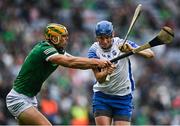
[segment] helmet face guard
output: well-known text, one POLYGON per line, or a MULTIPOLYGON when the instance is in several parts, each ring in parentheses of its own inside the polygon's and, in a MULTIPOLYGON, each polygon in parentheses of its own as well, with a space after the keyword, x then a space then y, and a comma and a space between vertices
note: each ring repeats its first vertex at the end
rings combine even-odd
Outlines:
POLYGON ((51 40, 51 42, 56 45, 57 44, 61 43, 60 42, 61 36, 64 35, 68 35, 68 32, 65 26, 59 24, 51 23, 52 24, 48 24, 45 30, 45 36, 46 40, 51 40), (57 39, 57 41, 53 40, 50 39, 53 37, 56 37, 57 39))
POLYGON ((99 22, 98 22, 96 26, 95 31, 97 37, 100 36, 112 36, 113 34, 113 26, 111 22, 107 21, 101 21, 99 22))

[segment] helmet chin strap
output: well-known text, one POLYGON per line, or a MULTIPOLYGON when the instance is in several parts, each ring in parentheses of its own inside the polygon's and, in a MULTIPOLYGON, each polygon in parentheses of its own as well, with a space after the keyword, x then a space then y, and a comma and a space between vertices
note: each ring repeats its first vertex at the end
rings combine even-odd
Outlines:
POLYGON ((60 40, 59 42, 60 39, 58 35, 57 38, 58 43, 56 44, 59 44, 60 40))

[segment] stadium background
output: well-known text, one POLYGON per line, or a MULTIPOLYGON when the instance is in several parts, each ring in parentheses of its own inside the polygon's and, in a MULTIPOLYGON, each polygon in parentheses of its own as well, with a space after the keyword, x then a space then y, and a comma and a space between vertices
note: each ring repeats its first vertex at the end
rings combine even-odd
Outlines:
MULTIPOLYGON (((154 37, 160 30, 162 26, 166 25, 172 27, 175 31, 175 38, 172 44, 160 46, 152 49, 155 51, 156 56, 153 60, 149 60, 135 56, 131 56, 133 64, 134 76, 136 83, 136 88, 134 102, 134 108, 132 124, 137 125, 180 125, 180 64, 179 66, 180 60, 180 31, 180 21, 179 23, 180 15, 178 9, 180 6, 180 0, 174 0, 102 0, 27 0, 1 0, 0 3, 0 125, 6 125, 17 124, 5 106, 5 98, 12 86, 13 81, 17 75, 19 71, 24 59, 27 54, 37 42, 43 38, 43 30, 47 23, 52 22, 63 24, 68 28, 69 34, 69 43, 67 49, 68 52, 76 56, 81 56, 86 57, 88 48, 95 41, 94 28, 96 23, 102 19, 106 19, 113 22, 117 37, 118 36, 123 38, 127 31, 137 4, 141 3, 143 7, 141 15, 135 25, 129 39, 136 42, 140 45, 154 37)), ((40 94, 38 96, 39 108, 53 124, 60 124, 64 125, 69 124, 75 125, 76 124, 93 125, 94 121, 92 115, 91 102, 92 88, 94 80, 93 73, 89 70, 81 70, 69 69, 61 67, 54 72, 44 84, 40 94)))

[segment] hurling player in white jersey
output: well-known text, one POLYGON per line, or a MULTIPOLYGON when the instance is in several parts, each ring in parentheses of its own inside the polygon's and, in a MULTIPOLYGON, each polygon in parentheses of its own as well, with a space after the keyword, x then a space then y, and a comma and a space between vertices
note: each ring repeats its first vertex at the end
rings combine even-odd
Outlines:
MULTIPOLYGON (((132 91, 134 90, 135 86, 132 73, 131 63, 129 58, 124 58, 114 63, 114 67, 105 68, 100 70, 95 68, 93 71, 97 81, 96 82, 93 87, 94 94, 93 95, 93 111, 95 119, 96 125, 110 125, 112 124, 121 126, 130 125, 133 106, 132 103, 132 91), (106 76, 109 75, 110 73, 110 81, 106 81, 106 76)), ((133 42, 128 40, 121 50, 120 51, 119 47, 122 46, 123 40, 118 37, 114 37, 114 35, 113 26, 111 22, 107 21, 101 21, 97 23, 95 30, 97 42, 94 42, 92 46, 90 48, 88 52, 88 57, 91 58, 105 59, 109 59, 109 60, 122 54, 123 53, 133 50, 133 49, 138 47, 138 45, 133 42)), ((144 50, 138 53, 137 54, 147 58, 150 58, 154 57, 154 53, 149 49, 144 50)))

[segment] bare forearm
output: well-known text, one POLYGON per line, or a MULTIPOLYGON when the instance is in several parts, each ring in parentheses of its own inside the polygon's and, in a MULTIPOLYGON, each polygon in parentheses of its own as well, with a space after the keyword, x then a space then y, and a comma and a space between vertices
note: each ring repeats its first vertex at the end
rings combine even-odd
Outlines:
POLYGON ((94 65, 92 61, 91 63, 91 59, 87 58, 77 57, 72 56, 74 57, 59 56, 57 56, 53 58, 50 60, 54 63, 61 65, 65 67, 73 68, 84 69, 89 69, 93 68, 95 64, 94 65))
POLYGON ((141 51, 137 53, 137 54, 142 56, 146 58, 153 58, 155 54, 154 53, 152 50, 148 49, 141 51))
POLYGON ((67 63, 61 64, 64 66, 72 68, 85 69, 90 69, 95 67, 95 65, 92 61, 92 59, 87 58, 73 57, 70 59, 69 59, 67 63))
POLYGON ((97 81, 100 83, 101 83, 105 82, 106 78, 107 74, 108 75, 106 71, 102 71, 100 72, 97 70, 93 70, 94 73, 97 81))
POLYGON ((89 69, 93 68, 95 64, 94 65, 92 61, 91 63, 91 59, 86 58, 74 57, 64 57, 66 58, 61 59, 63 58, 60 58, 56 60, 57 64, 61 65, 65 67, 73 68, 84 69, 89 69))

